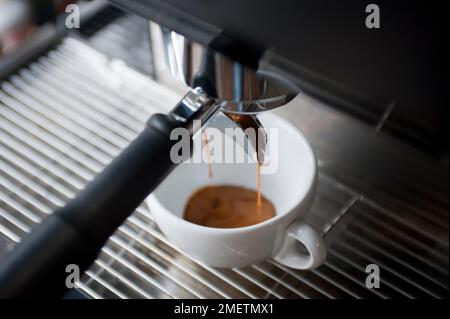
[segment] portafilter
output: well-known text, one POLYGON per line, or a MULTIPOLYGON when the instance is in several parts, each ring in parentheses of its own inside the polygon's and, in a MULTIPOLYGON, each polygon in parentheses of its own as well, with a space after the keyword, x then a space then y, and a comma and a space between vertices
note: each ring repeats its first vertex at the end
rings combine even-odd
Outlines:
MULTIPOLYGON (((153 114, 147 122, 143 131, 99 174, 73 199, 50 215, 27 236, 7 255, 3 258, 0 267, 0 298, 27 297, 60 297, 66 289, 66 266, 77 264, 81 272, 86 270, 95 259, 109 237, 153 190, 158 186, 177 164, 172 161, 170 155, 171 148, 177 141, 169 138, 173 129, 181 127, 188 129, 191 138, 220 111, 239 124, 250 127, 261 127, 254 114, 287 104, 297 93, 297 89, 287 80, 263 65, 265 52, 246 52, 245 47, 222 35, 213 40, 209 46, 203 46, 167 29, 160 28, 161 43, 167 65, 174 76, 192 88, 169 114, 153 114), (239 61, 215 49, 218 44, 232 47, 245 57, 239 61), (202 125, 192 125, 198 119, 202 125)), ((253 141, 253 145, 257 148, 257 143, 253 141)))

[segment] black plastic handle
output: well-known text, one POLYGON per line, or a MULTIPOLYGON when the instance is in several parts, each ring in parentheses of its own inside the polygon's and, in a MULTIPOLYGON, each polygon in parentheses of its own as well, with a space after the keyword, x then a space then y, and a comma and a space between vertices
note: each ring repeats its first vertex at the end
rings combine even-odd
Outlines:
POLYGON ((170 131, 180 124, 171 117, 161 114, 155 114, 149 120, 143 132, 67 205, 57 210, 40 224, 35 227, 12 252, 1 260, 0 269, 0 298, 24 298, 61 297, 66 290, 66 267, 70 264, 78 264, 81 274, 93 262, 108 238, 171 171, 175 165, 170 158, 170 149, 177 141, 170 141, 170 131))

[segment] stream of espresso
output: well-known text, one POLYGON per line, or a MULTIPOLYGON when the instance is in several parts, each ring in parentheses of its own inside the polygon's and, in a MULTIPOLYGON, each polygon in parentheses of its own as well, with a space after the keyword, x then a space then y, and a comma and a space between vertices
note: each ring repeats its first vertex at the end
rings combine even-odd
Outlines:
MULTIPOLYGON (((262 196, 261 189, 261 162, 257 153, 258 166, 257 177, 257 192, 252 190, 237 186, 226 185, 216 186, 208 186, 201 188, 191 195, 185 207, 184 215, 184 219, 196 224, 209 227, 226 228, 244 227, 256 224, 262 222, 275 216, 275 207, 269 200, 262 196)), ((244 116, 226 114, 234 121, 239 122, 240 127, 244 129, 250 127, 257 131, 258 128, 253 125, 254 123, 244 116)), ((209 140, 205 129, 203 132, 203 143, 207 153, 208 175, 212 179, 212 165, 209 152, 209 140)))
POLYGON ((206 129, 205 129, 202 134, 203 136, 203 142, 205 146, 206 150, 207 157, 208 173, 209 178, 212 178, 212 165, 209 152, 209 145, 208 147, 209 140, 207 134, 206 129))
MULTIPOLYGON (((249 115, 245 115, 230 113, 223 113, 233 121, 237 123, 239 127, 241 127, 244 131, 248 128, 252 128, 256 134, 256 145, 258 145, 258 131, 259 127, 255 123, 255 122, 251 120, 249 115)), ((261 166, 262 164, 259 157, 258 151, 256 148, 256 155, 258 164, 257 179, 257 193, 256 206, 258 210, 261 206, 261 166)), ((205 129, 203 132, 203 142, 205 146, 207 155, 208 175, 212 179, 212 167, 210 157, 208 144, 209 142, 207 134, 205 129)))
POLYGON ((258 164, 257 181, 257 194, 256 207, 258 211, 260 210, 261 206, 262 203, 260 202, 262 201, 261 196, 261 164, 258 160, 258 164))
POLYGON ((256 134, 256 146, 255 150, 258 164, 257 179, 257 191, 256 206, 258 210, 260 209, 262 200, 261 197, 261 166, 262 164, 258 152, 258 148, 259 142, 258 138, 259 128, 253 120, 252 120, 250 115, 237 114, 233 113, 223 113, 227 116, 233 121, 237 123, 239 127, 241 127, 244 131, 248 128, 252 128, 256 134))

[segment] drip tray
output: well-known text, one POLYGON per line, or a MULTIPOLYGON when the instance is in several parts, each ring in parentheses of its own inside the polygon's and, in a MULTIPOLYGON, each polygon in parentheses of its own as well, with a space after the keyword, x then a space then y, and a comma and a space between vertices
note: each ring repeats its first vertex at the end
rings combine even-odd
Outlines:
MULTIPOLYGON (((396 194, 369 186, 371 180, 355 178, 343 168, 336 165, 340 153, 326 152, 334 143, 320 131, 320 125, 337 126, 337 118, 346 123, 355 121, 333 112, 308 97, 300 96, 278 112, 298 125, 310 139, 318 154, 320 171, 317 195, 308 221, 321 231, 329 246, 329 255, 326 263, 314 271, 301 271, 290 269, 271 260, 249 267, 236 269, 215 269, 191 259, 169 242, 154 223, 152 213, 144 204, 120 227, 103 248, 99 257, 82 278, 79 290, 93 298, 339 298, 448 297, 448 201, 440 196, 417 193, 406 197, 404 189, 395 188, 396 194), (366 268, 370 263, 380 266, 381 286, 377 290, 365 287, 366 268), (427 206, 415 205, 415 200, 427 206)), ((9 246, 14 246, 32 227, 70 199, 141 131, 147 118, 154 112, 167 112, 180 97, 177 93, 134 71, 120 60, 108 58, 80 40, 65 38, 60 45, 1 83, 0 93, 0 232, 9 246)), ((357 129, 369 130, 361 124, 356 124, 357 129)))

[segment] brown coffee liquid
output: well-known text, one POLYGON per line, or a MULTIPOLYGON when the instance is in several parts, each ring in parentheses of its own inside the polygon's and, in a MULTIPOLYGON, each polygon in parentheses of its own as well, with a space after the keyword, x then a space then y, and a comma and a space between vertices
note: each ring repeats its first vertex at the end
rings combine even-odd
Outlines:
POLYGON ((259 209, 261 208, 262 201, 261 188, 261 163, 258 162, 257 182, 257 193, 256 208, 259 209))
POLYGON ((257 203, 258 197, 256 191, 238 186, 232 186, 224 185, 222 186, 209 186, 201 188, 194 193, 189 199, 185 207, 184 215, 184 219, 190 222, 203 226, 219 228, 234 228, 254 225, 269 219, 275 216, 275 206, 262 195, 259 209, 257 203))
MULTIPOLYGON (((256 145, 258 145, 258 127, 252 119, 251 121, 251 116, 246 114, 236 114, 232 113, 224 112, 225 115, 235 122, 244 130, 248 128, 254 129, 256 133, 256 145)), ((260 209, 261 205, 261 166, 262 164, 259 158, 258 152, 256 152, 258 164, 257 180, 257 184, 256 205, 257 209, 260 209)), ((203 132, 203 142, 205 146, 207 154, 208 168, 208 176, 212 179, 212 170, 209 152, 208 142, 209 142, 205 129, 203 132)))
POLYGON ((209 142, 208 137, 205 129, 202 133, 203 137, 203 142, 205 146, 206 150, 207 157, 208 173, 209 178, 212 178, 212 166, 209 152, 209 148, 208 144, 209 142))

